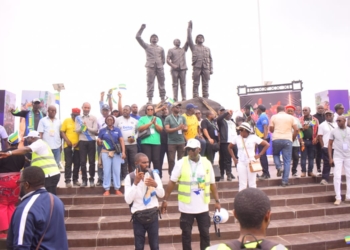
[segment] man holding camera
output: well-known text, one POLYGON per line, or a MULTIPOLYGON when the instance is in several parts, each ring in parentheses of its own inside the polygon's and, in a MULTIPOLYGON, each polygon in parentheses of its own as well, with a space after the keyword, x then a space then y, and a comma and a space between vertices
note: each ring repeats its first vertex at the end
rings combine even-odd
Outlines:
POLYGON ((135 154, 135 160, 136 170, 125 177, 125 200, 130 206, 132 215, 135 247, 136 250, 143 250, 145 243, 145 235, 147 231, 149 244, 151 250, 159 250, 159 230, 158 217, 159 213, 158 206, 158 201, 157 197, 161 198, 164 197, 164 189, 160 178, 158 174, 149 169, 149 161, 148 156, 142 153, 135 154))

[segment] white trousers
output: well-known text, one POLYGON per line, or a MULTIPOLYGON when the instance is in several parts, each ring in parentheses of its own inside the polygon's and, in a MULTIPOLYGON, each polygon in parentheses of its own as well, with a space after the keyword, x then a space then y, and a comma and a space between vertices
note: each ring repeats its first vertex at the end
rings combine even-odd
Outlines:
POLYGON ((346 178, 347 191, 346 194, 346 199, 350 199, 350 159, 348 159, 334 158, 334 184, 334 188, 336 196, 336 200, 341 200, 341 180, 342 168, 344 167, 346 178))
POLYGON ((256 188, 256 173, 254 173, 250 172, 249 167, 249 163, 242 162, 238 162, 237 166, 237 170, 239 177, 239 191, 241 191, 247 188, 247 183, 250 188, 256 188))

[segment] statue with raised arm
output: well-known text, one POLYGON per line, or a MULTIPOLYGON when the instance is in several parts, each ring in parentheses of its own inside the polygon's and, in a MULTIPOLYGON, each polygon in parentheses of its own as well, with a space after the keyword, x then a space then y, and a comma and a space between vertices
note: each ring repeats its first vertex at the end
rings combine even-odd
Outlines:
POLYGON ((188 39, 187 37, 188 44, 192 52, 193 77, 193 98, 197 97, 199 96, 198 89, 201 79, 202 85, 202 94, 204 98, 209 98, 209 85, 210 75, 213 74, 213 61, 211 55, 210 48, 203 46, 204 40, 204 36, 200 34, 196 36, 195 42, 196 44, 193 43, 192 36, 192 21, 190 21, 188 27, 188 39))
POLYGON ((186 101, 186 73, 187 69, 186 60, 185 54, 188 48, 188 42, 185 43, 184 47, 180 48, 181 43, 179 39, 175 39, 173 43, 175 47, 171 49, 169 49, 167 56, 167 62, 168 64, 171 68, 172 81, 173 93, 173 97, 174 101, 178 101, 178 88, 180 82, 181 93, 182 97, 182 101, 186 101))
POLYGON ((163 66, 165 62, 165 54, 163 48, 157 45, 158 40, 158 36, 154 34, 150 36, 150 44, 145 43, 141 37, 143 30, 147 27, 143 23, 135 38, 144 49, 146 53, 146 64, 145 66, 147 70, 147 91, 148 103, 151 105, 154 91, 154 84, 155 78, 157 75, 159 93, 161 100, 164 101, 166 93, 164 83, 165 79, 164 74, 164 70, 163 66))

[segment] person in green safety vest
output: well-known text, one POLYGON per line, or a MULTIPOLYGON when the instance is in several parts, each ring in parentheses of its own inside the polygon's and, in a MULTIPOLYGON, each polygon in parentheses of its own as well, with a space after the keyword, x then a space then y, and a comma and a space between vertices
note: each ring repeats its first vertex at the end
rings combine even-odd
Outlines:
POLYGON ((220 211, 220 202, 215 183, 215 178, 211 162, 204 157, 200 157, 201 145, 198 139, 188 139, 185 149, 187 150, 188 156, 184 157, 176 162, 170 178, 161 208, 163 214, 167 211, 167 200, 178 181, 178 191, 179 211, 181 212, 180 223, 180 227, 182 231, 182 249, 191 250, 191 236, 194 219, 196 219, 200 235, 200 249, 204 250, 210 245, 209 228, 211 224, 211 219, 209 215, 210 191, 215 199, 215 209, 220 211))
POLYGON ((32 129, 25 138, 29 145, 12 151, 4 152, 0 152, 0 159, 5 158, 12 155, 24 155, 28 153, 32 154, 31 166, 36 167, 40 167, 44 171, 45 177, 45 187, 47 191, 51 193, 56 195, 56 190, 60 177, 60 172, 51 149, 47 143, 41 139, 40 139, 40 133, 32 129))
POLYGON ((250 249, 273 250, 289 250, 281 244, 277 244, 266 239, 265 239, 267 230, 271 217, 271 207, 269 197, 262 191, 255 188, 247 188, 237 194, 234 200, 234 216, 238 221, 240 225, 240 238, 208 247, 206 250, 227 250, 250 249))

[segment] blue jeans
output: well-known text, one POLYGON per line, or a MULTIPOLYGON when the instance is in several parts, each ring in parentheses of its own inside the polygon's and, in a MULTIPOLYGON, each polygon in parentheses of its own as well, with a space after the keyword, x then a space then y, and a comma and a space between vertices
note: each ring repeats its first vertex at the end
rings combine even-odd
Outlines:
POLYGON ((280 152, 282 152, 283 161, 284 165, 284 169, 282 179, 282 183, 288 183, 290 171, 290 167, 292 152, 292 141, 284 139, 280 139, 276 140, 273 140, 272 145, 273 143, 273 159, 276 166, 276 170, 281 168, 280 156, 280 152))
POLYGON ((158 216, 157 219, 153 222, 152 223, 143 225, 135 219, 133 222, 134 239, 135 245, 135 250, 142 250, 144 249, 145 241, 145 236, 146 232, 147 232, 149 244, 151 250, 159 250, 159 229, 158 216))
MULTIPOLYGON (((102 182, 103 182, 103 168, 98 167, 98 180, 102 182)), ((97 148, 98 158, 100 154, 102 149, 102 146, 99 146, 98 144, 97 148)), ((103 163, 102 164, 103 166, 103 163)))
POLYGON ((101 153, 103 165, 103 188, 106 190, 110 190, 111 176, 113 173, 113 179, 114 189, 117 190, 120 188, 121 184, 120 180, 121 166, 122 157, 118 154, 114 154, 113 158, 109 157, 107 152, 103 152, 101 153))
POLYGON ((308 159, 308 173, 312 172, 313 171, 314 157, 314 151, 315 149, 313 143, 312 145, 312 140, 304 140, 305 145, 304 143, 305 148, 302 152, 301 150, 301 164, 302 172, 306 172, 306 159, 308 159))
POLYGON ((61 156, 61 152, 60 148, 56 148, 58 149, 51 149, 53 154, 58 167, 60 167, 61 156))

